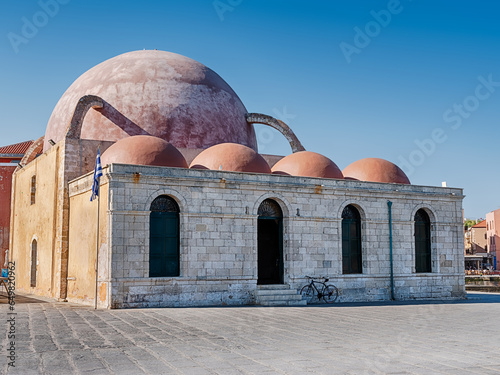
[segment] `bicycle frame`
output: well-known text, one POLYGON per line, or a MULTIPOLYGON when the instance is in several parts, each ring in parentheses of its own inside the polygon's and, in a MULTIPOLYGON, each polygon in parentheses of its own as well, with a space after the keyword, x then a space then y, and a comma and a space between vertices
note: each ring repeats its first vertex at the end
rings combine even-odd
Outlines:
POLYGON ((309 299, 316 297, 318 301, 322 299, 328 303, 332 303, 336 301, 338 297, 338 288, 331 284, 326 284, 329 280, 329 278, 325 277, 318 278, 307 276, 305 277, 310 281, 299 291, 302 295, 309 299), (322 279, 325 281, 318 281, 318 279, 322 279))
POLYGON ((311 279, 311 281, 309 285, 313 287, 316 292, 317 298, 320 299, 323 297, 323 293, 322 292, 326 286, 327 285, 323 282, 316 281, 313 279, 311 279), (320 291, 316 285, 317 284, 322 284, 323 286, 320 291))

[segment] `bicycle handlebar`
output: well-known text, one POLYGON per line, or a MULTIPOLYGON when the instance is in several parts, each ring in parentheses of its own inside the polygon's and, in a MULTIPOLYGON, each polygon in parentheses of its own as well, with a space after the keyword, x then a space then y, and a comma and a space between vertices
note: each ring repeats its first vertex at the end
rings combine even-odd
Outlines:
POLYGON ((318 280, 320 279, 324 279, 324 282, 328 282, 329 280, 329 278, 328 277, 318 276, 320 277, 308 276, 306 275, 305 277, 308 279, 318 280))

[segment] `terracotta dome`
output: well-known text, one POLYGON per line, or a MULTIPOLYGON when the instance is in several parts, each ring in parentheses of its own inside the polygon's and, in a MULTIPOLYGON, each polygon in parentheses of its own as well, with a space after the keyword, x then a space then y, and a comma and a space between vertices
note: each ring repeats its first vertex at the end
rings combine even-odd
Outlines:
POLYGON ((142 136, 133 136, 121 139, 108 148, 101 156, 101 164, 104 165, 114 163, 145 165, 171 167, 188 168, 187 162, 181 153, 170 143, 158 137, 148 136, 140 135, 142 136))
POLYGON ((159 137, 179 148, 204 148, 224 142, 231 142, 243 144, 257 150, 257 143, 253 126, 248 124, 245 118, 246 110, 240 99, 227 83, 216 73, 199 62, 174 53, 152 50, 125 53, 110 59, 92 68, 80 76, 65 92, 54 109, 48 123, 45 135, 44 151, 51 147, 47 140, 59 141, 64 138, 78 100, 85 95, 95 95, 100 97, 106 102, 102 109, 88 111, 82 125, 81 138, 86 139, 113 141, 133 135, 151 135, 159 137))
POLYGON ((297 176, 326 178, 343 179, 342 173, 336 164, 328 158, 320 154, 309 151, 301 151, 289 155, 280 160, 273 166, 272 171, 273 174, 280 174, 297 176))
POLYGON ((271 169, 263 157, 251 148, 239 144, 231 143, 225 143, 213 146, 201 152, 191 163, 190 168, 244 172, 261 173, 271 173, 271 169))
POLYGON ((342 171, 345 179, 353 179, 362 181, 366 181, 388 183, 411 184, 405 173, 396 165, 386 160, 377 158, 365 158, 352 163, 342 171))

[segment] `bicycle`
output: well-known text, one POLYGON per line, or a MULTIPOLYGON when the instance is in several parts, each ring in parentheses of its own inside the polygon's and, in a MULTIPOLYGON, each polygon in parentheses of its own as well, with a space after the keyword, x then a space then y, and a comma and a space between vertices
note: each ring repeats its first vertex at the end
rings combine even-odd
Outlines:
POLYGON ((333 303, 337 300, 339 292, 337 287, 331 284, 326 284, 330 279, 323 277, 315 277, 307 276, 305 277, 311 281, 301 289, 300 294, 306 299, 308 303, 312 301, 315 296, 318 298, 318 301, 322 299, 327 303, 333 303), (324 281, 315 281, 319 279, 324 279, 324 281))

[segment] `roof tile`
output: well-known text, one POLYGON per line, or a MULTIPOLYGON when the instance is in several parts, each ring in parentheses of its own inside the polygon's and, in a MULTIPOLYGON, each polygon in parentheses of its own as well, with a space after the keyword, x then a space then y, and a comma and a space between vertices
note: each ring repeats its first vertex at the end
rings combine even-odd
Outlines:
POLYGON ((30 140, 28 141, 27 141, 11 145, 0 147, 0 154, 25 154, 29 147, 33 144, 34 140, 30 140))
POLYGON ((472 226, 472 228, 486 228, 486 220, 484 220, 472 226))

